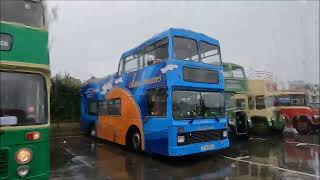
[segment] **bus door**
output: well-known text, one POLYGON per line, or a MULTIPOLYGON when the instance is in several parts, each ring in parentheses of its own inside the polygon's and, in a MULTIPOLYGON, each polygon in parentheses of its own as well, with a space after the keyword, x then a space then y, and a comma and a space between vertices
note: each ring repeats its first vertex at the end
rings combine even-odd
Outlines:
POLYGON ((167 152, 168 146, 168 125, 166 116, 167 114, 167 88, 152 88, 154 89, 149 89, 145 91, 146 108, 147 110, 146 115, 143 119, 144 124, 145 142, 148 146, 154 152, 167 152))

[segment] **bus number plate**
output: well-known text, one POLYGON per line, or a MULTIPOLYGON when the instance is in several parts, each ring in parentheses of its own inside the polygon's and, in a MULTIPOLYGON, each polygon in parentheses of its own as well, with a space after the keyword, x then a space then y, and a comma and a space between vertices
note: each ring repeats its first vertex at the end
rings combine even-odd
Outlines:
POLYGON ((214 149, 214 145, 212 144, 208 145, 205 145, 201 146, 201 150, 204 151, 210 150, 214 149))

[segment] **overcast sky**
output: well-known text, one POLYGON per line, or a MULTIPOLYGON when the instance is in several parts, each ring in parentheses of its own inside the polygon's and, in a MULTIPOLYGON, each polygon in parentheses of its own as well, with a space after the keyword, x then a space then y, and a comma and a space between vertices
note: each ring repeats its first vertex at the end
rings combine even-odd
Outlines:
POLYGON ((244 66, 249 73, 255 70, 262 70, 272 72, 278 81, 295 80, 302 80, 315 83, 319 81, 319 1, 313 1, 275 2, 277 1, 229 2, 216 1, 212 2, 207 1, 201 2, 197 1, 187 2, 180 1, 172 2, 159 1, 155 2, 144 2, 80 1, 48 1, 48 8, 57 7, 58 19, 50 24, 50 53, 52 74, 68 72, 73 76, 85 80, 92 76, 101 77, 115 72, 121 53, 139 44, 154 35, 171 27, 183 28, 204 33, 220 41, 223 61, 238 63, 244 66))

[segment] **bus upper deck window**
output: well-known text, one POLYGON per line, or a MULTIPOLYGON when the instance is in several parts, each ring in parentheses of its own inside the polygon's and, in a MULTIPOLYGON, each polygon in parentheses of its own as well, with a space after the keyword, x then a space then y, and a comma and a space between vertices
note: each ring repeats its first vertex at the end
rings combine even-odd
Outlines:
POLYGON ((125 72, 129 72, 133 71, 138 70, 140 65, 139 64, 139 59, 136 55, 132 55, 127 57, 124 59, 124 70, 125 72))
POLYGON ((161 40, 150 45, 145 48, 145 53, 144 55, 145 63, 147 66, 158 63, 168 58, 168 38, 164 38, 166 39, 161 40))
POLYGON ((20 23, 25 25, 34 27, 38 28, 42 28, 44 25, 44 8, 42 2, 39 0, 24 0, 26 1, 20 0, 1 0, 0 3, 0 9, 1 15, 0 17, 1 21, 20 23))
POLYGON ((205 63, 216 65, 220 65, 221 63, 221 61, 219 47, 205 42, 200 42, 200 53, 202 61, 205 63))
POLYGON ((174 37, 173 40, 174 58, 184 60, 188 60, 197 61, 199 60, 199 56, 198 52, 197 43, 196 41, 188 38, 178 37, 174 37))

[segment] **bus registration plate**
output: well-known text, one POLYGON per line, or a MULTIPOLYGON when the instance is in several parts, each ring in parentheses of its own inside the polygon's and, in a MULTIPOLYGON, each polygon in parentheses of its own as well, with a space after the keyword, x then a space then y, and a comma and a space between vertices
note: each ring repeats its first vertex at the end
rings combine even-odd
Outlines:
POLYGON ((201 150, 204 151, 210 150, 214 149, 214 145, 212 144, 208 145, 205 145, 201 146, 201 150))

